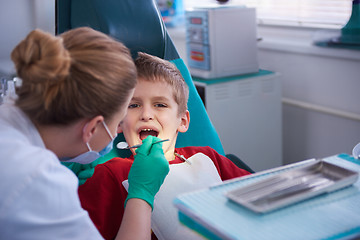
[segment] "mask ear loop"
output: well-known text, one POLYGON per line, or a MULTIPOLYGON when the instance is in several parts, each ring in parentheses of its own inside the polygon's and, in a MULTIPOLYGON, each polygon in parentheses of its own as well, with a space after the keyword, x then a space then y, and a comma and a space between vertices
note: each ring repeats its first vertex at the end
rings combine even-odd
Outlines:
POLYGON ((91 147, 90 147, 89 143, 86 143, 86 145, 89 151, 92 151, 91 147))
MULTIPOLYGON (((88 142, 85 143, 89 151, 93 151, 92 150, 88 142)), ((88 123, 86 123, 83 128, 83 134, 85 131, 86 126, 87 128, 88 123)))
MULTIPOLYGON (((115 139, 112 135, 109 129, 104 121, 102 123, 105 129, 109 136, 110 136, 111 140, 114 140, 115 139)), ((92 150, 88 142, 86 142, 86 145, 89 151, 93 151, 92 150)), ((85 131, 85 129, 88 124, 88 123, 84 126, 83 131, 84 133, 85 131)))
POLYGON ((111 140, 114 140, 115 139, 112 135, 105 122, 104 120, 103 122, 102 122, 105 129, 109 136, 110 136, 111 140))

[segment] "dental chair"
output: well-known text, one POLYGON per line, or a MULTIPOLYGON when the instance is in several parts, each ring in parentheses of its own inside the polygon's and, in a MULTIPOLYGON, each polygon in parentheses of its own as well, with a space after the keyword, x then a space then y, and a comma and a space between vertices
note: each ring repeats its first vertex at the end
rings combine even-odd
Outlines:
MULTIPOLYGON (((188 108, 190 112, 190 127, 186 133, 179 133, 177 140, 176 147, 195 146, 209 146, 216 150, 220 154, 225 155, 224 151, 217 133, 208 116, 202 101, 194 85, 190 74, 186 66, 180 57, 167 31, 163 22, 155 0, 74 0, 56 0, 56 33, 59 34, 67 30, 78 27, 87 26, 109 35, 125 44, 130 50, 133 58, 135 59, 139 51, 154 55, 174 63, 180 71, 189 87, 189 95, 188 108)), ((66 165, 75 172, 79 178, 81 185, 89 177, 93 175, 93 169, 96 165, 104 162, 114 157, 127 157, 132 153, 128 150, 121 150, 116 148, 117 143, 121 141, 125 141, 123 135, 119 134, 115 140, 113 149, 110 153, 90 164, 84 165, 67 163, 66 165)), ((247 165, 234 155, 230 154, 227 157, 231 160, 239 167, 247 170, 253 172, 247 165)))

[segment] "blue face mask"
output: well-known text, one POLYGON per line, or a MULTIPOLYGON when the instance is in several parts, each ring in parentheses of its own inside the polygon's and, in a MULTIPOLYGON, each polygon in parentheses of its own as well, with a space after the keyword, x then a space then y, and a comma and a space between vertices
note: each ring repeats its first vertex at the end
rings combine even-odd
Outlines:
POLYGON ((102 122, 105 129, 109 136, 110 136, 111 140, 107 146, 99 152, 93 151, 87 142, 86 145, 88 147, 89 151, 79 155, 77 157, 73 158, 64 158, 60 159, 61 161, 66 162, 74 162, 82 164, 88 164, 94 161, 100 157, 104 156, 112 150, 115 137, 112 136, 107 126, 104 121, 102 122))
POLYGON ((112 139, 106 147, 99 152, 99 155, 102 157, 109 153, 113 148, 114 137, 113 139, 112 137, 112 139))

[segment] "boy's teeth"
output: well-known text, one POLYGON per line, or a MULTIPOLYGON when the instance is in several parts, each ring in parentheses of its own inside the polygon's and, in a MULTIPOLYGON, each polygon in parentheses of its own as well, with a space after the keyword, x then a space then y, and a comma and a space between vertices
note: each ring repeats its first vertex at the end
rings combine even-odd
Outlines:
POLYGON ((140 139, 142 140, 146 138, 147 136, 151 135, 155 137, 159 136, 158 135, 158 132, 152 129, 142 129, 139 134, 140 139))

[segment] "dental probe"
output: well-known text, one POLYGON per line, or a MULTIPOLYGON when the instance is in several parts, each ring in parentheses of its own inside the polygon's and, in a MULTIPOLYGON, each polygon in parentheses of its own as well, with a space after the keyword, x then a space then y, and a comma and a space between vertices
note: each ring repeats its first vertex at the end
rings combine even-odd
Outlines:
MULTIPOLYGON (((130 147, 127 142, 120 142, 117 144, 117 148, 120 149, 126 149, 137 148, 141 146, 143 144, 141 143, 142 144, 137 144, 130 147)), ((166 140, 160 140, 153 143, 152 145, 155 144, 163 142, 169 141, 169 139, 164 139, 166 140)))

